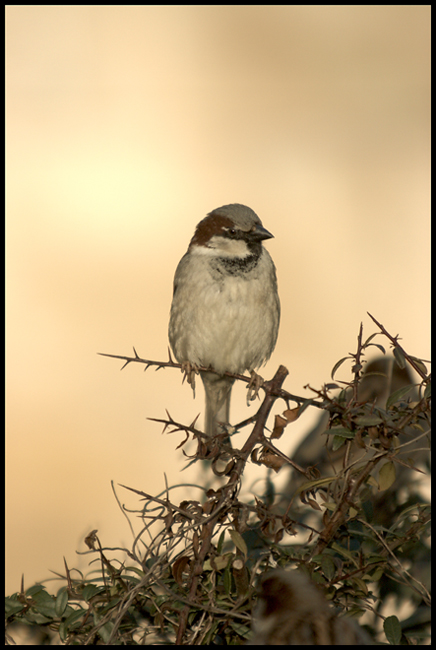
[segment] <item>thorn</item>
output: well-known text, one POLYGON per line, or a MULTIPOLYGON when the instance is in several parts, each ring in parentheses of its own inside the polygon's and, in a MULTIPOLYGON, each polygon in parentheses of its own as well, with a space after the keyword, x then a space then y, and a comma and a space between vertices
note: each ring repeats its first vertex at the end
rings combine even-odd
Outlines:
POLYGON ((171 416, 168 410, 166 408, 165 410, 170 422, 174 422, 174 421, 171 416))
POLYGON ((195 425, 200 415, 200 412, 194 419, 190 426, 190 428, 195 428, 195 425))
POLYGON ((139 359, 140 357, 138 355, 134 346, 133 347, 132 345, 135 356, 135 358, 139 359))
POLYGON ((66 571, 66 576, 69 590, 73 591, 73 586, 69 571, 65 557, 63 557, 66 571))

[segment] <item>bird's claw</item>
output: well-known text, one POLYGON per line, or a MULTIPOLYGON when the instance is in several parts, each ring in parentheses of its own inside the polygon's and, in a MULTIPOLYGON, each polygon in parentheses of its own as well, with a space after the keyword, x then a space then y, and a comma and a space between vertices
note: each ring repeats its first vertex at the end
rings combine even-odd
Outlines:
POLYGON ((254 371, 251 371, 251 378, 247 388, 247 405, 249 406, 251 401, 255 400, 258 395, 260 387, 264 384, 264 379, 254 371))
POLYGON ((191 386, 195 397, 195 375, 200 373, 198 367, 195 363, 191 363, 188 361, 181 364, 181 370, 183 374, 184 372, 183 383, 186 379, 191 386))

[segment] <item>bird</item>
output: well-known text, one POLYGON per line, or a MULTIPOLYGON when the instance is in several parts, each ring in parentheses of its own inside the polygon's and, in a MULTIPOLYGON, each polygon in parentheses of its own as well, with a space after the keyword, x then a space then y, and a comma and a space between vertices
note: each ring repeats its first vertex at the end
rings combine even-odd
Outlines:
POLYGON ((262 242, 273 237, 253 210, 243 204, 233 203, 215 209, 198 223, 187 251, 178 264, 175 273, 168 334, 171 347, 175 357, 185 370, 199 367, 211 369, 216 372, 201 371, 200 375, 204 385, 206 401, 204 434, 214 436, 222 431, 220 424, 229 425, 230 397, 234 379, 223 373, 243 374, 246 370, 252 374, 270 358, 277 340, 280 317, 280 304, 277 286, 276 268, 269 253, 262 242))
POLYGON ((331 608, 323 595, 302 571, 277 568, 265 574, 262 579, 257 605, 252 626, 253 634, 247 645, 372 645, 372 641, 366 631, 352 619, 338 616, 338 612, 331 608))
MULTIPOLYGON (((372 445, 391 446, 406 445, 408 462, 413 457, 413 465, 422 469, 426 473, 430 471, 430 431, 426 440, 421 437, 422 432, 430 429, 430 425, 424 413, 420 414, 416 422, 405 422, 397 431, 397 435, 384 438, 381 430, 364 455, 362 446, 354 441, 336 448, 326 434, 331 433, 330 439, 334 439, 334 429, 329 428, 330 411, 325 410, 296 449, 291 451, 289 455, 296 464, 304 468, 316 468, 316 475, 323 478, 335 475, 340 479, 345 463, 354 467, 363 467, 377 450, 372 445)), ((386 410, 386 403, 389 396, 402 389, 404 394, 398 396, 398 402, 419 402, 419 394, 408 366, 400 367, 392 354, 378 355, 366 363, 358 388, 357 401, 372 403, 379 409, 386 410)), ((392 524, 393 518, 403 502, 404 496, 401 486, 418 486, 418 472, 406 462, 397 462, 395 466, 396 480, 388 488, 380 489, 377 482, 379 467, 370 472, 373 478, 372 488, 368 485, 365 493, 366 515, 371 517, 371 523, 384 526, 388 529, 392 524)), ((278 512, 282 514, 286 511, 289 516, 301 522, 310 517, 313 525, 314 509, 306 507, 305 495, 298 489, 308 480, 293 470, 289 472, 289 477, 274 508, 278 512), (300 500, 294 497, 300 494, 300 500)), ((351 399, 352 389, 347 389, 344 393, 344 401, 351 399)))

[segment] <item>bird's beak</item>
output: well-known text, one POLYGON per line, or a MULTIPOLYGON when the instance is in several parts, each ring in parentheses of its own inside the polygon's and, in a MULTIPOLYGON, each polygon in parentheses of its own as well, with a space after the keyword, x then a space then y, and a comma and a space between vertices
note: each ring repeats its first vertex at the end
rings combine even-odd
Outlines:
POLYGON ((256 225, 250 234, 254 240, 260 241, 275 237, 271 233, 262 226, 260 225, 256 225))

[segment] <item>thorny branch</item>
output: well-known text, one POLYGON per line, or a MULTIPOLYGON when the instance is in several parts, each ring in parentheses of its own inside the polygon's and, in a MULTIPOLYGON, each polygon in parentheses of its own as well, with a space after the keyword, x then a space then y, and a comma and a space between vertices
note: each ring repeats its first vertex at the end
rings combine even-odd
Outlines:
MULTIPOLYGON (((271 567, 301 568, 324 586, 331 600, 340 607, 373 615, 369 628, 378 640, 392 642, 378 624, 384 620, 382 592, 409 604, 411 590, 417 604, 413 615, 420 616, 429 599, 424 567, 428 564, 430 507, 415 480, 427 472, 430 408, 430 379, 423 361, 407 354, 381 324, 371 317, 394 347, 394 357, 399 368, 406 360, 422 379, 417 391, 411 379, 407 388, 391 393, 385 407, 373 401, 361 401, 360 381, 364 375, 365 351, 374 344, 384 355, 384 346, 371 342, 378 332, 363 342, 361 325, 357 339, 357 350, 335 363, 331 379, 344 361, 352 360, 352 380, 323 385, 311 400, 296 396, 281 388, 288 371, 281 365, 272 380, 263 383, 264 397, 256 414, 233 428, 254 424, 241 449, 233 449, 222 433, 208 440, 195 421, 188 426, 168 418, 158 420, 170 434, 179 431, 186 437, 176 448, 180 449, 193 437, 199 445, 190 462, 207 459, 221 483, 216 488, 188 485, 167 485, 158 496, 122 485, 145 502, 130 508, 117 501, 132 530, 132 549, 102 547, 95 529, 84 539, 89 549, 82 554, 96 554, 97 584, 70 569, 65 562, 64 587, 52 601, 41 585, 25 592, 23 579, 20 592, 8 599, 8 622, 26 620, 42 613, 45 621, 53 613, 50 629, 57 630, 61 643, 79 645, 112 644, 125 645, 174 643, 195 645, 216 643, 239 644, 249 638, 256 582, 271 567), (274 443, 308 405, 324 411, 314 432, 317 440, 334 440, 313 455, 310 467, 305 455, 290 459, 274 443), (269 471, 264 494, 243 491, 244 470, 249 461, 276 471, 289 464, 295 471, 288 473, 295 484, 280 495, 269 471), (265 426, 276 399, 284 399, 288 409, 277 416, 270 434, 265 426), (170 493, 182 487, 184 500, 179 502, 170 493), (190 487, 201 490, 199 500, 188 496, 190 487), (140 531, 135 533, 129 515, 140 521, 140 531), (123 560, 112 559, 110 552, 121 553, 123 560), (402 399, 413 388, 413 398, 402 399), (374 517, 364 506, 374 506, 374 517), (339 396, 331 392, 342 386, 339 396), (290 400, 298 405, 289 410, 290 400), (394 588, 400 583, 403 593, 394 588)), ((132 363, 183 369, 181 364, 141 359, 134 348, 134 356, 102 355, 132 363)), ((415 635, 402 634, 401 643, 415 642, 415 635)), ((229 375, 250 385, 251 377, 229 375)), ((426 637, 426 622, 420 624, 421 639, 426 637)))
POLYGON ((401 356, 409 362, 409 363, 425 382, 429 382, 429 378, 426 374, 422 361, 418 360, 414 357, 410 356, 398 342, 399 335, 393 336, 386 330, 384 326, 380 323, 368 312, 367 312, 370 317, 374 322, 380 329, 383 334, 390 340, 394 347, 394 352, 397 351, 401 354, 400 355, 396 355, 397 361, 401 362, 401 356))
MULTIPOLYGON (((185 365, 173 361, 169 353, 169 360, 165 362, 145 359, 141 358, 137 353, 135 347, 133 347, 135 356, 131 357, 124 355, 117 355, 105 353, 96 353, 102 356, 118 359, 125 361, 121 369, 122 370, 131 363, 137 363, 146 365, 145 369, 146 371, 149 367, 156 366, 156 370, 163 368, 177 368, 185 372, 185 365)), ((313 406, 320 409, 324 408, 323 404, 314 400, 294 395, 284 390, 280 387, 275 387, 276 392, 275 397, 285 400, 287 402, 292 401, 305 406, 313 406)), ((224 375, 249 384, 252 382, 252 377, 234 373, 225 372, 224 375)), ((201 372, 207 371, 215 374, 219 374, 212 368, 208 367, 198 366, 197 370, 201 372)), ((266 386, 259 385, 266 393, 267 389, 266 386)))
MULTIPOLYGON (((265 382, 263 387, 266 394, 263 402, 258 412, 256 423, 251 434, 244 445, 231 472, 227 483, 221 490, 221 496, 217 503, 210 519, 202 528, 200 536, 202 543, 193 565, 191 575, 191 581, 189 593, 189 598, 194 599, 196 592, 199 578, 202 572, 205 559, 209 550, 215 526, 220 517, 220 509, 230 504, 233 495, 237 493, 244 467, 256 444, 264 440, 264 429, 268 416, 277 397, 276 393, 280 388, 288 373, 284 366, 280 366, 273 379, 269 382, 265 382)), ((181 614, 176 643, 181 644, 185 634, 190 607, 186 605, 181 614)))
MULTIPOLYGON (((168 415, 168 419, 152 419, 164 423, 164 430, 170 427, 170 433, 181 430, 187 437, 178 447, 182 447, 191 435, 199 441, 199 447, 194 459, 207 458, 214 464, 218 458, 228 459, 226 469, 218 474, 225 477, 226 483, 217 489, 207 491, 205 504, 189 501, 176 506, 168 498, 158 498, 139 490, 127 488, 145 498, 147 502, 162 508, 160 516, 143 514, 143 519, 151 518, 144 531, 157 519, 165 524, 164 530, 147 547, 146 558, 158 557, 171 563, 180 580, 183 572, 187 596, 174 596, 183 606, 177 617, 177 644, 189 643, 188 624, 188 617, 193 608, 202 611, 202 619, 218 608, 201 601, 201 585, 206 560, 212 562, 217 552, 212 540, 217 533, 231 525, 236 532, 247 530, 240 522, 244 511, 255 512, 265 530, 271 525, 277 540, 281 539, 279 527, 293 535, 292 526, 297 525, 311 531, 310 541, 316 535, 316 543, 308 545, 298 561, 309 566, 329 546, 337 539, 339 529, 349 521, 350 508, 355 508, 361 491, 374 469, 384 459, 397 461, 405 467, 415 469, 409 464, 400 462, 396 457, 399 449, 409 443, 397 446, 395 453, 387 443, 359 442, 365 451, 361 459, 355 460, 350 459, 351 440, 346 443, 343 467, 335 479, 319 479, 319 487, 330 486, 330 481, 341 479, 334 496, 336 507, 329 517, 326 512, 320 530, 288 519, 287 512, 280 516, 259 499, 255 507, 242 503, 238 499, 245 467, 250 455, 254 462, 262 463, 276 470, 284 463, 289 464, 308 480, 307 492, 315 494, 318 485, 310 468, 301 467, 272 444, 272 437, 280 437, 280 432, 293 418, 283 419, 276 436, 265 437, 266 422, 276 399, 297 402, 296 417, 309 405, 329 412, 331 421, 349 428, 359 441, 361 435, 355 422, 360 407, 357 390, 365 361, 362 357, 372 338, 362 343, 362 324, 358 335, 356 352, 338 362, 332 372, 332 376, 344 360, 352 358, 354 379, 350 382, 340 382, 348 387, 347 399, 340 402, 328 394, 336 385, 326 385, 320 390, 313 390, 317 399, 308 399, 290 394, 281 387, 289 371, 281 365, 272 380, 264 382, 262 386, 265 395, 257 413, 239 426, 254 422, 254 427, 241 449, 233 449, 217 436, 217 445, 202 455, 201 441, 207 436, 194 425, 186 425, 176 422, 168 415), (171 553, 183 539, 184 550, 170 560, 171 553), (161 547, 165 536, 171 540, 162 552, 161 547), (177 533, 173 532, 176 523, 179 527, 177 533)), ((134 348, 134 357, 108 354, 102 356, 125 360, 123 368, 131 362, 145 364, 146 370, 149 366, 182 368, 182 364, 175 363, 169 354, 168 362, 163 362, 141 359, 134 348)), ((425 400, 421 400, 399 420, 389 422, 390 430, 400 434, 403 427, 415 421, 424 409, 425 400)), ((398 337, 391 337, 379 322, 371 317, 402 355, 426 382, 428 378, 418 360, 408 355, 398 343, 398 337)), ((362 561, 361 566, 331 581, 332 585, 364 570, 365 565, 362 561)), ((252 377, 225 373, 233 378, 249 384, 252 377)), ((306 504, 315 502, 301 494, 301 501, 306 504)), ((401 565, 390 545, 389 554, 401 565)), ((162 616, 170 621, 169 612, 162 610, 162 616)), ((377 534, 383 548, 388 548, 383 539, 377 534)), ((154 582, 159 585, 161 579, 155 574, 154 582)), ((202 371, 215 372, 210 368, 198 368, 202 371)), ((162 588, 168 591, 165 583, 161 582, 162 588)), ((133 591, 140 594, 139 585, 133 591)), ((133 593, 125 605, 132 602, 133 593)), ((425 437, 426 431, 417 437, 425 437)))

